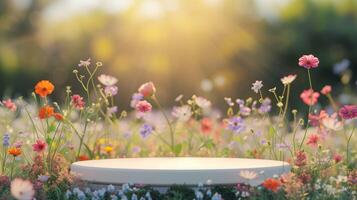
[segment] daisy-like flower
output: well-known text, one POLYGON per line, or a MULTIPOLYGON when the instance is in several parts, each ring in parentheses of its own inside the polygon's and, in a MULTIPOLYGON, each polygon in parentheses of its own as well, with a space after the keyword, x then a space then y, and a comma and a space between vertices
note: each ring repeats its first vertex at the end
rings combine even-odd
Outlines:
POLYGON ((195 99, 194 99, 197 106, 198 106, 203 109, 207 109, 211 107, 211 102, 208 100, 202 97, 195 97, 195 99))
POLYGON ((258 177, 258 174, 256 172, 247 170, 241 170, 240 172, 240 176, 245 179, 250 180, 252 180, 258 177))
POLYGON ((16 157, 20 155, 21 155, 22 152, 20 148, 13 147, 8 149, 8 154, 12 155, 12 156, 16 157))
POLYGON ((262 185, 263 185, 263 187, 274 192, 276 192, 280 189, 281 185, 281 182, 279 180, 271 178, 269 178, 265 180, 262 185))
POLYGON ((191 118, 192 114, 191 107, 187 105, 185 105, 178 107, 174 107, 172 113, 172 115, 178 119, 179 121, 184 122, 188 121, 191 118))
POLYGON ((256 80, 252 85, 251 89, 256 93, 259 93, 259 89, 260 91, 263 86, 262 81, 260 81, 256 80))
POLYGON ((6 99, 8 100, 3 100, 2 103, 4 106, 5 107, 11 111, 15 112, 17 110, 17 106, 16 105, 11 99, 6 99))
POLYGON ((81 109, 80 110, 84 108, 85 107, 85 103, 83 99, 83 97, 79 96, 81 95, 75 94, 71 96, 71 102, 73 106, 77 109, 81 109))
POLYGON ((339 111, 339 115, 344 119, 352 119, 357 117, 357 106, 355 105, 344 105, 339 111))
POLYGON ((281 79, 282 84, 283 82, 283 85, 288 85, 292 83, 297 77, 297 75, 289 75, 287 76, 286 76, 282 78, 281 79))
POLYGON ((239 133, 245 130, 245 127, 243 119, 240 117, 234 117, 230 118, 227 122, 227 128, 235 133, 239 133))
POLYGON ((35 93, 42 97, 45 97, 51 94, 54 90, 54 86, 50 81, 46 80, 43 80, 39 82, 35 85, 35 93))
POLYGON ((320 95, 318 92, 315 92, 311 89, 307 89, 309 90, 304 90, 300 95, 300 97, 304 103, 310 106, 311 106, 315 105, 318 101, 318 99, 320 95))
POLYGON ((44 106, 39 109, 39 113, 38 115, 40 119, 44 119, 52 117, 54 113, 54 108, 52 106, 46 105, 44 106))
POLYGON ((321 121, 323 126, 327 128, 328 129, 335 131, 339 131, 343 129, 343 123, 339 121, 336 114, 335 114, 331 116, 328 116, 322 119, 321 121))
POLYGON ((311 54, 309 55, 303 55, 303 56, 299 58, 299 66, 306 68, 306 69, 317 68, 319 64, 319 59, 313 55, 311 54))
POLYGON ((21 179, 19 178, 15 178, 11 183, 11 192, 12 196, 19 200, 32 200, 35 193, 33 186, 33 185, 30 181, 21 179))
POLYGON ((144 97, 150 97, 154 96, 156 92, 156 88, 153 82, 148 82, 143 84, 139 87, 138 92, 144 97))
POLYGON ((316 147, 320 138, 319 135, 315 134, 311 134, 308 138, 307 142, 306 144, 310 145, 312 147, 316 147))
POLYGON ((90 66, 91 62, 91 58, 86 59, 88 60, 80 60, 80 64, 79 62, 78 67, 86 67, 90 66))
POLYGON ((118 81, 115 77, 108 75, 103 74, 99 76, 98 77, 99 82, 106 86, 111 86, 115 85, 118 81))
POLYGON ((320 94, 327 95, 330 93, 331 93, 332 89, 332 87, 330 85, 327 85, 323 87, 320 92, 322 93, 320 94))
POLYGON ((47 145, 43 140, 37 140, 35 144, 32 145, 33 149, 33 151, 38 152, 36 153, 40 153, 42 152, 46 149, 47 145))

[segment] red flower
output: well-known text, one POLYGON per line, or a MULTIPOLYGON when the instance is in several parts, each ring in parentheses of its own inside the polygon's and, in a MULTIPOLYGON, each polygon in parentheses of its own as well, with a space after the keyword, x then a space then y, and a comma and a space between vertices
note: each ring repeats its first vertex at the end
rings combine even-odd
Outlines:
POLYGON ((304 103, 310 106, 311 106, 315 105, 318 101, 318 99, 320 95, 318 92, 315 92, 311 89, 307 89, 309 90, 304 90, 300 95, 300 97, 304 103))
POLYGON ((56 120, 61 121, 63 121, 64 118, 62 114, 58 113, 54 113, 53 116, 54 116, 56 120))
POLYGON ((46 106, 41 107, 39 111, 39 118, 41 119, 45 119, 50 117, 53 116, 54 112, 54 108, 48 105, 44 105, 46 106))
POLYGON ((343 157, 339 154, 336 153, 333 157, 333 158, 336 163, 340 163, 338 162, 342 161, 343 157))
POLYGON ((262 185, 263 185, 263 187, 274 192, 276 192, 280 189, 281 185, 281 182, 279 180, 271 178, 269 178, 265 180, 262 185))
POLYGON ((306 165, 307 163, 307 157, 306 153, 302 151, 298 151, 296 154, 295 163, 296 166, 301 167, 306 165))
POLYGON ((318 142, 320 138, 317 134, 311 134, 308 138, 307 144, 313 147, 316 147, 318 142))
POLYGON ((319 59, 313 55, 311 54, 309 55, 303 55, 303 56, 299 58, 299 66, 303 67, 307 69, 313 68, 317 68, 319 64, 319 59))
POLYGON ((346 105, 342 107, 339 111, 339 115, 344 119, 352 119, 357 117, 357 106, 355 105, 346 105))
POLYGON ((80 155, 78 158, 79 161, 91 160, 90 159, 88 156, 84 155, 80 155))
POLYGON ((324 95, 328 95, 330 92, 331 94, 332 88, 330 85, 325 85, 327 86, 324 86, 320 92, 324 95))
POLYGON ((81 95, 76 94, 74 95, 72 95, 71 100, 71 102, 76 109, 83 109, 85 105, 85 102, 83 101, 83 97, 79 96, 81 95))
POLYGON ((38 152, 36 153, 40 153, 42 152, 46 149, 47 145, 44 141, 40 140, 37 140, 35 144, 31 145, 33 146, 33 151, 38 152))
POLYGON ((212 120, 208 118, 205 118, 201 120, 201 130, 203 133, 207 133, 211 132, 213 125, 212 120))

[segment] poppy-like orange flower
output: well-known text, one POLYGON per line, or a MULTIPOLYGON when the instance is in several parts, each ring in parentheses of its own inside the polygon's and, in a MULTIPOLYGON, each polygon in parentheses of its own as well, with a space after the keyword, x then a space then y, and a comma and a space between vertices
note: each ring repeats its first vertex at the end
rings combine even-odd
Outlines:
POLYGON ((276 192, 280 189, 281 183, 279 180, 271 178, 269 178, 265 180, 262 185, 265 186, 263 187, 274 192, 276 192))
POLYGON ((64 117, 62 114, 58 113, 54 113, 53 116, 54 116, 56 120, 61 121, 63 121, 64 117))
POLYGON ((84 155, 80 155, 78 158, 79 161, 85 161, 90 159, 88 156, 84 155))
POLYGON ((46 105, 42 107, 39 110, 39 118, 41 119, 45 119, 50 117, 54 115, 54 108, 52 106, 46 105))
POLYGON ((14 156, 15 157, 19 156, 22 152, 20 148, 13 147, 9 149, 8 148, 8 152, 9 154, 14 156))
POLYGON ((46 80, 41 80, 43 81, 40 81, 36 84, 35 89, 35 93, 42 97, 45 97, 52 93, 54 91, 54 87, 55 87, 50 81, 46 80))

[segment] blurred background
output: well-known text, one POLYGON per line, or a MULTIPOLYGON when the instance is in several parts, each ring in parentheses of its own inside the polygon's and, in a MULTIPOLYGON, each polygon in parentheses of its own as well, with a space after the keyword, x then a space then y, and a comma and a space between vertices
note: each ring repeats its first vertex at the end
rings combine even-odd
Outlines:
POLYGON ((299 107, 298 94, 308 86, 306 71, 297 66, 297 59, 303 54, 313 54, 320 58, 320 68, 313 71, 313 84, 318 91, 326 84, 331 84, 338 90, 350 95, 356 92, 357 58, 357 0, 126 0, 0 0, 0 96, 12 97, 21 96, 28 97, 37 81, 41 79, 50 79, 56 86, 55 100, 61 98, 65 92, 65 86, 77 84, 73 89, 75 93, 80 91, 73 72, 80 60, 92 58, 93 63, 100 60, 104 65, 100 73, 111 74, 119 79, 119 89, 118 104, 123 108, 128 107, 131 96, 142 82, 151 81, 156 83, 161 101, 167 106, 173 103, 176 96, 183 93, 187 98, 193 94, 205 96, 218 105, 224 106, 223 97, 246 97, 255 95, 250 89, 251 83, 258 79, 263 81, 266 91, 276 85, 280 85, 280 77, 297 72, 299 78, 293 86, 295 93, 294 106, 299 107))

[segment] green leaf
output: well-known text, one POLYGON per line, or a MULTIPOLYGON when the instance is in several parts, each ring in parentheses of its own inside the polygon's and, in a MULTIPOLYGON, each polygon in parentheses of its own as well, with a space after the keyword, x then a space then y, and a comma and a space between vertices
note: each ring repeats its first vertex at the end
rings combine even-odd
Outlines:
POLYGON ((182 150, 182 145, 180 144, 176 144, 178 145, 175 145, 173 150, 175 155, 176 155, 176 156, 180 154, 182 150))

